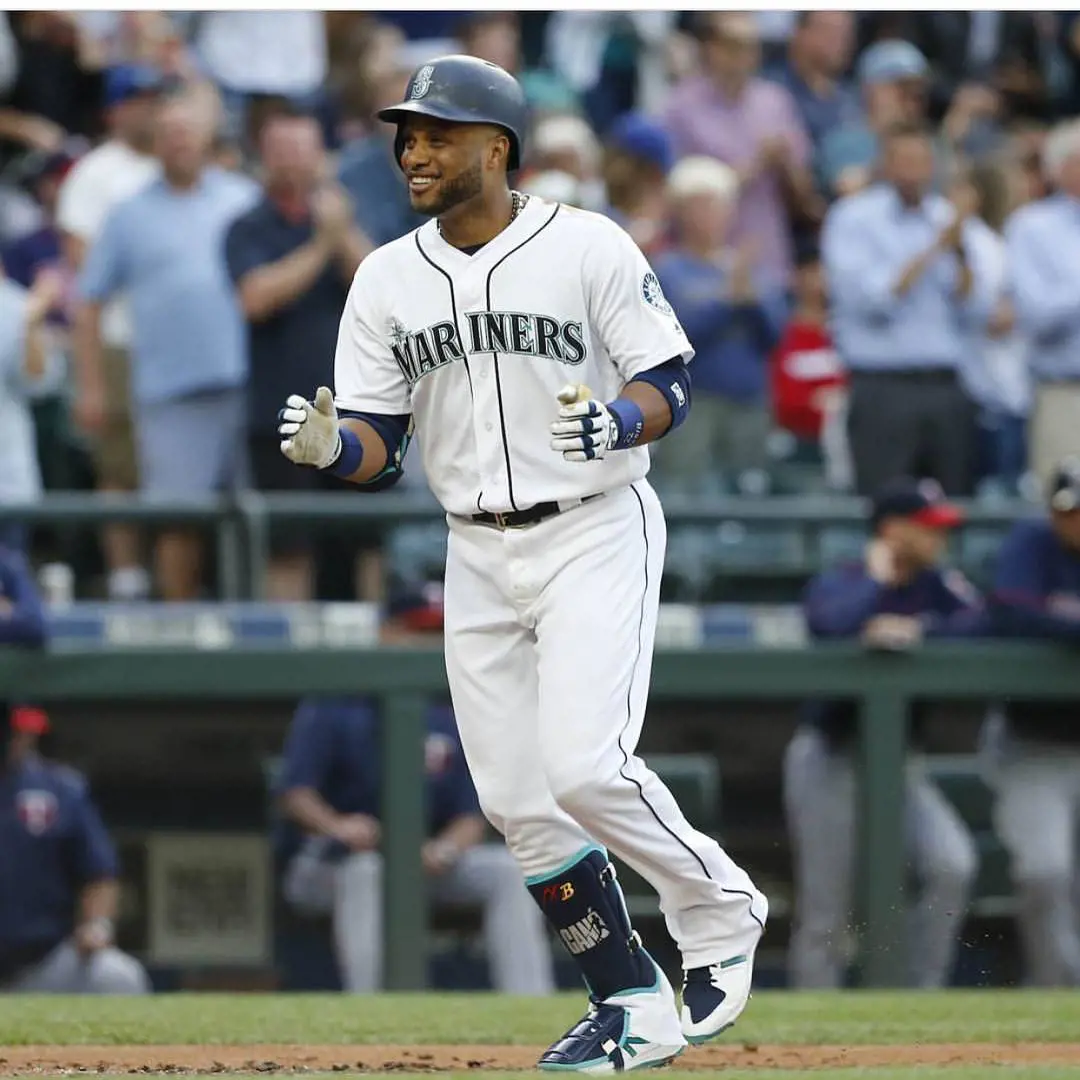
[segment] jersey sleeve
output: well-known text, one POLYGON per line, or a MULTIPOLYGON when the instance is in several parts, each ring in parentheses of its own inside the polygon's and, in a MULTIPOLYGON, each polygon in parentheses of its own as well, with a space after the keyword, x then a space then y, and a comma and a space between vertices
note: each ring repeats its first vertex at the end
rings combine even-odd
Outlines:
POLYGON ((370 257, 360 265, 351 285, 340 324, 335 356, 335 401, 339 409, 383 414, 400 415, 412 412, 410 387, 393 354, 390 342, 390 316, 381 302, 375 275, 378 271, 370 267, 370 257))
POLYGON ((622 377, 628 381, 640 373, 676 357, 688 362, 693 358, 694 351, 673 309, 665 297, 657 276, 630 236, 612 223, 588 247, 583 265, 585 294, 591 324, 622 377))
POLYGON ((119 861, 115 847, 97 809, 85 791, 77 796, 76 811, 77 818, 74 855, 74 872, 81 884, 99 880, 116 878, 119 873, 119 861))

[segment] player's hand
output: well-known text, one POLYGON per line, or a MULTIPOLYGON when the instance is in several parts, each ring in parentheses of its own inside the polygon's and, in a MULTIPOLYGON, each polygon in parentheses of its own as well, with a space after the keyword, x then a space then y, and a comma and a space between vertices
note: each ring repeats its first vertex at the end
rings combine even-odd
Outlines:
POLYGON ((917 644, 922 640, 922 625, 919 619, 913 617, 893 614, 884 614, 873 617, 864 627, 862 638, 864 643, 873 647, 885 649, 899 649, 908 648, 917 644))
POLYGON ((895 556, 893 550, 887 542, 879 537, 872 540, 867 546, 865 563, 868 574, 875 581, 883 585, 894 585, 897 578, 897 572, 895 556))
POLYGON ((107 947, 113 942, 113 929, 111 921, 107 919, 92 919, 76 926, 73 937, 76 948, 81 955, 88 955, 107 947))
POLYGON ((341 441, 336 410, 330 389, 324 386, 318 388, 314 402, 309 402, 299 395, 290 395, 278 416, 279 421, 278 432, 282 436, 281 451, 290 460, 298 464, 326 468, 336 460, 341 450, 341 441))
POLYGON ((461 850, 456 844, 448 840, 432 839, 425 842, 421 849, 421 860, 425 872, 432 876, 438 876, 448 871, 457 861, 461 854, 461 850))
POLYGON ((551 449, 561 453, 567 461, 585 461, 603 458, 619 438, 618 423, 603 403, 591 397, 586 388, 576 384, 569 384, 560 391, 557 398, 561 405, 558 418, 551 426, 551 449))
POLYGON ((372 850, 377 847, 381 839, 381 826, 377 819, 367 814, 356 813, 339 815, 331 836, 353 852, 360 852, 372 850))

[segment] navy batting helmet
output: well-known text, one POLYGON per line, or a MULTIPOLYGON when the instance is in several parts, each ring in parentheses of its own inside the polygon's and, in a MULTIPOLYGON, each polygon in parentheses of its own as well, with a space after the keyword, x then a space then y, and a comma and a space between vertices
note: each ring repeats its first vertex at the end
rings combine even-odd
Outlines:
POLYGON ((524 131, 527 123, 527 107, 524 92, 515 78, 497 65, 469 55, 449 55, 431 61, 417 69, 410 78, 404 103, 378 111, 378 119, 399 125, 395 142, 395 157, 400 165, 404 141, 400 125, 411 115, 422 115, 457 123, 485 123, 502 127, 510 138, 509 170, 517 169, 520 164, 524 131))

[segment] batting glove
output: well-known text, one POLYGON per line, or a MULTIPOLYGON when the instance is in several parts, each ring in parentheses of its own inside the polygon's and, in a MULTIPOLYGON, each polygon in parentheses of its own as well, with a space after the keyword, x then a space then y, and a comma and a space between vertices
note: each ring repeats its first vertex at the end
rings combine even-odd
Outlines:
POLYGON ((572 384, 563 388, 557 396, 561 406, 557 420, 551 424, 551 449, 561 453, 567 461, 585 461, 601 459, 614 447, 619 435, 619 426, 616 419, 602 402, 590 397, 579 401, 581 387, 572 384))
POLYGON ((324 469, 333 464, 341 453, 341 441, 336 410, 331 390, 323 385, 316 392, 314 403, 308 401, 299 395, 290 395, 278 416, 279 421, 278 432, 282 437, 280 447, 283 454, 295 463, 324 469))

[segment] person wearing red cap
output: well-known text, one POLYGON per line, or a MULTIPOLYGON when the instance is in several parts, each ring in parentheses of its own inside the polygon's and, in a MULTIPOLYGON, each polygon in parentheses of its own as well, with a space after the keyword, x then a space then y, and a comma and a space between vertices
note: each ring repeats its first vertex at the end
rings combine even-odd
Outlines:
MULTIPOLYGON (((810 583, 803 601, 810 636, 826 640, 860 639, 871 648, 911 648, 926 638, 973 636, 989 632, 980 596, 961 574, 939 567, 947 541, 947 530, 961 521, 960 509, 944 501, 938 484, 902 479, 886 486, 874 500, 870 523, 872 533, 862 561, 825 570, 810 583)), ((851 926, 853 866, 856 817, 854 747, 858 711, 852 702, 812 701, 804 705, 800 724, 786 752, 783 770, 784 798, 794 858, 795 907, 789 960, 791 984, 798 989, 842 986, 851 926)), ((978 862, 973 837, 938 787, 929 780, 916 753, 907 765, 906 809, 910 861, 921 885, 913 910, 913 933, 909 951, 911 985, 923 988, 943 987, 951 976, 957 942, 978 862)), ((919 745, 921 716, 913 715, 912 744, 919 745)))
POLYGON ((119 901, 117 853, 89 795, 85 778, 74 769, 42 759, 36 751, 38 739, 49 730, 49 718, 41 708, 0 703, 0 992, 123 994, 141 994, 150 991, 146 973, 137 960, 114 947, 113 928, 119 901))

